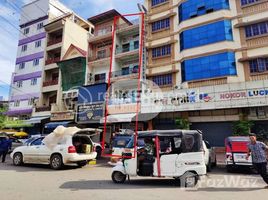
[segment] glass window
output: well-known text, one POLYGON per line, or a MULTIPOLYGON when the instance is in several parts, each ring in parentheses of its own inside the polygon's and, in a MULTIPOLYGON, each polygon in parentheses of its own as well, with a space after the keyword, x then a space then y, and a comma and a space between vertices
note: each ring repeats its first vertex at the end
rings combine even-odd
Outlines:
POLYGON ((38 66, 39 64, 39 59, 34 59, 33 62, 33 66, 38 66))
POLYGON ((31 78, 31 85, 36 85, 37 83, 37 78, 33 78, 32 80, 31 78))
POLYGON ((20 88, 23 86, 23 81, 17 81, 17 87, 20 88))
POLYGON ((25 68, 25 63, 24 62, 19 64, 19 68, 20 70, 25 68))
POLYGON ((32 146, 42 145, 43 143, 42 142, 43 138, 39 138, 35 140, 31 143, 31 147, 32 146))
POLYGON ((22 52, 25 52, 27 49, 27 45, 23 45, 21 49, 22 52))
POLYGON ((162 75, 154 76, 152 79, 152 81, 156 84, 160 86, 169 85, 173 84, 172 83, 172 74, 165 74, 167 75, 162 75))
POLYGON ((218 42, 223 41, 229 41, 233 40, 232 29, 232 25, 230 20, 225 20, 217 22, 201 26, 191 29, 184 31, 180 34, 180 48, 182 52, 182 50, 201 46, 218 42))
POLYGON ((20 101, 18 100, 14 102, 14 106, 17 107, 21 106, 20 105, 20 101))
POLYGON ((190 81, 218 77, 235 75, 237 74, 236 69, 235 58, 235 54, 232 52, 226 52, 224 53, 216 54, 203 57, 195 58, 196 59, 185 60, 182 64, 182 80, 185 81, 190 81))
POLYGON ((160 47, 154 48, 152 50, 152 57, 154 58, 164 56, 170 55, 171 53, 171 45, 165 45, 160 47))
POLYGON ((44 28, 43 27, 43 22, 39 23, 37 25, 37 30, 44 28))
POLYGON ((241 4, 242 6, 245 5, 254 3, 259 1, 261 0, 241 0, 241 4))
POLYGON ((169 28, 170 26, 170 19, 168 18, 166 19, 165 19, 158 21, 152 23, 152 32, 163 29, 169 28))
POLYGON ((41 40, 39 40, 35 42, 35 48, 37 48, 41 46, 41 40))
POLYGON ((249 66, 251 74, 252 73, 259 73, 268 71, 268 58, 257 58, 259 59, 254 59, 249 61, 249 66))
POLYGON ((25 28, 24 31, 24 35, 27 35, 29 33, 30 29, 29 27, 27 28, 25 28))
POLYGON ((165 2, 169 0, 151 0, 151 4, 152 6, 156 6, 157 5, 165 2))
POLYGON ((183 2, 179 7, 179 21, 181 22, 188 19, 209 13, 210 13, 214 11, 225 9, 230 9, 229 2, 229 0, 205 0, 190 0, 183 2))
POLYGON ((268 22, 262 22, 260 23, 254 24, 246 26, 245 29, 245 34, 247 38, 254 36, 256 36, 266 34, 268 33, 268 22))

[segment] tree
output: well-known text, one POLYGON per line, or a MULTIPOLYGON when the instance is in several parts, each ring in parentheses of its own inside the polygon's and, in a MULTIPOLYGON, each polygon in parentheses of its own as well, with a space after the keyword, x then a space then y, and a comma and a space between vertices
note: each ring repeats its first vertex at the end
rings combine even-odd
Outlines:
POLYGON ((181 118, 177 118, 175 121, 175 123, 178 129, 185 129, 189 130, 190 128, 190 124, 188 120, 186 119, 181 118))
POLYGON ((4 126, 5 120, 6 122, 6 116, 2 113, 4 113, 8 110, 7 109, 6 107, 0 107, 0 128, 1 130, 4 126))
POLYGON ((250 132, 251 127, 255 124, 251 121, 245 120, 239 120, 241 121, 234 122, 233 129, 233 135, 238 136, 247 136, 250 132))

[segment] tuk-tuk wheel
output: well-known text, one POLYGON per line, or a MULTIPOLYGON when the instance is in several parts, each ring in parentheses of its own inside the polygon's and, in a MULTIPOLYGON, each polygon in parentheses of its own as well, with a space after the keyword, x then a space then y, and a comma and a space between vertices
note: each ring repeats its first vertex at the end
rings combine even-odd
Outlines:
POLYGON ((126 179, 126 175, 119 171, 114 171, 112 174, 112 179, 114 183, 124 183, 126 179))
POLYGON ((189 188, 195 187, 198 181, 198 175, 194 173, 191 172, 187 172, 179 178, 180 182, 180 186, 182 187, 189 188))

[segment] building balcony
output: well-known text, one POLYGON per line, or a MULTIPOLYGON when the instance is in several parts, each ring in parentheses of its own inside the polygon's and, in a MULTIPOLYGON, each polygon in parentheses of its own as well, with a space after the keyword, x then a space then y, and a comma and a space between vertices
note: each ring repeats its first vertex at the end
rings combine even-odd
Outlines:
POLYGON ((60 61, 60 57, 57 57, 53 58, 49 58, 45 61, 45 65, 48 65, 59 62, 60 61))
POLYGON ((86 84, 91 85, 102 83, 105 83, 107 81, 104 79, 102 80, 93 80, 87 81, 89 82, 86 84))
POLYGON ((120 98, 116 99, 110 99, 108 105, 108 113, 111 114, 119 114, 130 113, 134 113, 137 111, 137 107, 138 105, 138 111, 140 111, 140 103, 137 105, 137 101, 135 99, 131 98, 123 98, 119 99, 120 98))
POLYGON ((106 53, 106 54, 94 56, 89 57, 89 62, 101 61, 101 60, 105 59, 110 58, 110 53, 106 53))
POLYGON ((130 69, 121 70, 113 72, 112 71, 111 77, 111 81, 115 81, 121 79, 131 79, 138 78, 138 70, 137 68, 134 68, 130 69))
POLYGON ((135 51, 139 49, 139 43, 135 44, 137 45, 129 45, 125 47, 123 46, 124 47, 120 47, 116 48, 116 54, 127 53, 128 52, 135 51))
POLYGON ((56 85, 58 85, 58 79, 56 80, 52 80, 43 82, 43 87, 51 86, 56 85))
POLYGON ((47 42, 47 46, 51 46, 55 44, 61 43, 62 42, 62 38, 54 38, 56 39, 51 39, 51 40, 47 42))

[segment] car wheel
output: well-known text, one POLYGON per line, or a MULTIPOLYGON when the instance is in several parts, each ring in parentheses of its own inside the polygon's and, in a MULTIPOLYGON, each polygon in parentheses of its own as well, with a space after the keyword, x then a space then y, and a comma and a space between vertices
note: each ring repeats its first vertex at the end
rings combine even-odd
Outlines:
POLYGON ((102 154, 102 149, 99 147, 96 148, 97 155, 97 159, 100 159, 102 154))
POLYGON ((126 179, 126 175, 119 171, 114 171, 112 174, 112 179, 114 183, 124 183, 126 179))
POLYGON ((210 160, 209 158, 208 165, 205 167, 207 168, 207 172, 211 172, 212 168, 211 158, 210 160))
POLYGON ((179 178, 180 182, 180 186, 183 187, 187 188, 191 188, 195 187, 198 181, 198 177, 197 174, 195 174, 191 172, 187 172, 179 178))
POLYGON ((78 164, 77 165, 80 167, 86 166, 87 165, 87 161, 80 161, 76 163, 78 164))
POLYGON ((51 168, 57 170, 62 168, 63 166, 62 158, 61 155, 57 154, 54 155, 53 154, 50 160, 50 164, 51 168))
POLYGON ((20 153, 15 153, 13 157, 13 163, 15 166, 19 166, 23 164, 23 155, 20 153))

